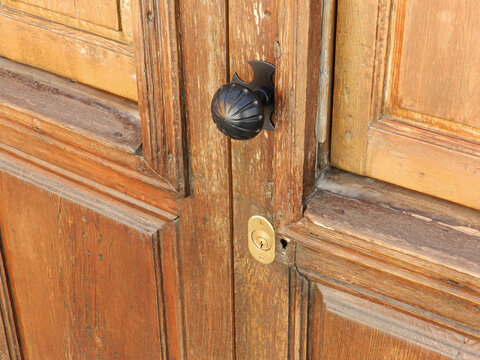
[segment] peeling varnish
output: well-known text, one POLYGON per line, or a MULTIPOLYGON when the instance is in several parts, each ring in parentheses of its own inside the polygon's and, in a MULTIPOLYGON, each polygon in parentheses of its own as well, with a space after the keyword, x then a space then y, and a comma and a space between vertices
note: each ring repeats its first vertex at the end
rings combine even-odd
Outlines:
POLYGON ((443 226, 444 226, 463 233, 468 235, 473 236, 480 238, 480 230, 473 228, 465 226, 458 226, 450 225, 445 223, 439 222, 436 223, 443 226))
POLYGON ((432 219, 418 214, 412 213, 408 214, 411 215, 411 216, 420 220, 426 221, 427 222, 431 222, 432 220, 432 219))
MULTIPOLYGON (((443 222, 435 221, 435 223, 441 226, 444 226, 456 231, 472 236, 479 237, 480 239, 480 230, 471 227, 459 225, 451 225, 443 222)), ((409 215, 417 219, 427 222, 431 222, 434 220, 433 219, 414 213, 409 213, 409 215)))

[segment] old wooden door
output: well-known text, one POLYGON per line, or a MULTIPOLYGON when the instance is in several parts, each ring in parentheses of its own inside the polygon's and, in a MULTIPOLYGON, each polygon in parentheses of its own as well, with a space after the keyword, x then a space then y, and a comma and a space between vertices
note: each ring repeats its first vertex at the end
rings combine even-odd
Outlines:
POLYGON ((0 150, 1 310, 0 355, 13 359, 356 359, 480 359, 479 235, 480 219, 477 209, 477 103, 465 94, 477 93, 476 2, 373 0, 352 1, 336 0, 242 0, 20 1, 0 0, 0 59, 0 150), (236 73, 247 81, 252 75, 248 60, 263 60, 275 65, 275 131, 263 131, 251 141, 233 141, 218 131, 210 117, 211 96, 236 73), (276 228, 276 260, 267 266, 256 261, 248 252, 247 221, 253 215, 265 216, 276 228), (366 175, 429 194, 422 194, 362 176, 366 175), (333 165, 344 170, 329 168, 331 117, 333 165))

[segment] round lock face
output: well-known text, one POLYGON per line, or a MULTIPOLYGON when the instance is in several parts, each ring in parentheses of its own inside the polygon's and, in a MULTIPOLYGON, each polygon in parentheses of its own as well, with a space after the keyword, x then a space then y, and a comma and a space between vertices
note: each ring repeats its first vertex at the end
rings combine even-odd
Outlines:
POLYGON ((270 249, 271 247, 271 239, 269 234, 263 230, 254 230, 251 236, 251 239, 255 246, 261 250, 266 251, 270 249))

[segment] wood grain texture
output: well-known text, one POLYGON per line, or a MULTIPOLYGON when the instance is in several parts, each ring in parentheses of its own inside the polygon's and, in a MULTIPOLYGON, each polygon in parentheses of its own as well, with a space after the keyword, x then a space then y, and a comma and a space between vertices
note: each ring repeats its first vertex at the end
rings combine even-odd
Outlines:
POLYGON ((402 314, 390 309, 335 289, 321 285, 314 285, 316 293, 323 300, 323 304, 319 304, 312 310, 323 313, 323 329, 317 333, 312 332, 314 344, 320 344, 318 348, 322 350, 314 354, 314 358, 329 359, 390 359, 394 360, 421 359, 478 359, 480 355, 478 342, 442 328, 402 314))
POLYGON ((0 359, 3 360, 7 360, 11 359, 10 353, 7 342, 7 341, 3 327, 0 331, 0 359))
POLYGON ((333 89, 333 74, 335 47, 336 15, 336 6, 337 2, 334 0, 324 0, 322 10, 322 21, 320 61, 320 68, 317 116, 316 132, 317 146, 317 173, 328 167, 330 160, 330 141, 333 89))
POLYGON ((110 145, 119 150, 133 154, 137 153, 141 146, 141 137, 140 120, 136 103, 111 95, 45 72, 1 58, 0 59, 0 80, 2 84, 0 91, 0 106, 5 107, 27 114, 36 119, 38 129, 40 125, 39 120, 55 123, 71 131, 110 145))
POLYGON ((185 359, 223 359, 227 360, 235 358, 233 305, 232 217, 229 140, 221 135, 211 119, 210 106, 212 96, 221 85, 227 82, 227 45, 227 10, 225 1, 207 1, 187 0, 179 3, 184 65, 185 97, 186 117, 189 134, 188 138, 190 178, 189 197, 182 199, 180 203, 180 233, 179 248, 184 305, 185 343, 185 359))
POLYGON ((388 120, 377 121, 369 130, 366 157, 366 173, 370 176, 441 198, 468 206, 480 210, 480 183, 478 179, 480 171, 480 145, 461 138, 447 136, 406 124, 388 120), (441 162, 432 162, 431 159, 441 159, 441 162))
POLYGON ((134 30, 134 37, 138 79, 138 95, 142 124, 143 155, 148 164, 161 176, 169 181, 178 192, 184 195, 188 193, 187 174, 187 161, 185 120, 184 109, 182 63, 179 29, 179 6, 176 0, 153 1, 149 0, 140 0, 135 2, 132 11, 134 30))
POLYGON ((322 35, 322 0, 308 0, 291 2, 282 0, 278 4, 278 28, 278 42, 275 47, 275 54, 277 62, 276 83, 276 115, 275 144, 273 156, 275 169, 274 182, 274 211, 275 227, 280 228, 300 218, 303 210, 303 203, 314 187, 316 160, 316 146, 315 131, 319 88, 320 52, 321 47, 319 43, 322 35))
POLYGON ((479 149, 480 133, 478 129, 477 102, 473 101, 478 90, 471 74, 477 73, 478 53, 476 43, 474 18, 479 9, 475 1, 467 1, 458 6, 453 6, 446 1, 405 1, 375 0, 368 2, 339 1, 333 120, 332 165, 343 169, 375 178, 479 209, 477 174, 480 168, 479 149), (441 163, 431 159, 442 159, 441 163))
POLYGON ((132 209, 83 192, 63 182, 59 183, 51 177, 45 177, 40 173, 28 172, 27 178, 21 173, 25 168, 7 162, 3 167, 1 175, 0 215, 4 256, 11 286, 25 358, 74 359, 97 358, 134 358, 151 359, 166 358, 165 320, 163 316, 164 301, 159 270, 160 257, 158 247, 158 233, 168 219, 159 219, 132 209), (11 173, 4 170, 10 165, 11 173))
MULTIPOLYGON (((283 264, 275 262, 269 265, 260 264, 248 252, 247 223, 252 215, 260 215, 272 220, 273 214, 273 188, 275 172, 274 160, 276 131, 272 132, 263 130, 257 137, 248 141, 231 141, 232 162, 233 226, 234 263, 236 355, 238 359, 286 359, 289 345, 288 331, 289 295, 289 268, 283 264)), ((237 73, 242 80, 249 81, 253 75, 247 62, 254 59, 275 63, 275 50, 278 46, 279 7, 276 1, 244 1, 229 1, 229 30, 230 74, 237 73)), ((278 72, 274 81, 279 84, 278 72)), ((276 110, 281 108, 276 102, 276 110)), ((280 96, 277 90, 276 99, 280 96)))
POLYGON ((480 88, 478 84, 478 76, 472 75, 480 73, 480 40, 476 35, 480 30, 480 25, 477 20, 480 15, 480 7, 477 1, 468 1, 458 4, 442 1, 402 1, 397 5, 404 8, 404 14, 397 16, 398 26, 404 25, 402 31, 398 31, 394 41, 401 49, 392 60, 397 79, 393 80, 398 87, 392 90, 397 106, 419 114, 423 114, 468 126, 480 130, 480 104, 477 100, 480 96, 480 88))
MULTIPOLYGON (((248 252, 245 227, 250 215, 261 215, 272 219, 278 228, 301 217, 303 200, 313 187, 316 157, 314 136, 317 104, 320 47, 316 45, 321 33, 321 1, 280 2, 270 1, 229 1, 230 73, 237 72, 242 79, 248 81, 252 75, 248 65, 248 60, 257 59, 273 63, 278 67, 275 74, 276 94, 276 105, 273 119, 276 127, 273 133, 265 131, 249 142, 232 141, 232 161, 235 267, 235 313, 237 357, 248 359, 281 359, 306 356, 298 338, 288 337, 289 319, 288 301, 293 290, 288 287, 290 272, 284 261, 265 266, 256 262, 248 252), (276 299, 274 305, 265 299, 276 299)), ((297 323, 290 331, 300 330, 297 323)))
MULTIPOLYGON (((21 348, 18 341, 17 328, 15 321, 15 316, 10 292, 9 283, 3 258, 3 255, 0 259, 0 306, 2 325, 0 332, 0 360, 18 360, 22 359, 21 348)), ((1 240, 1 227, 0 230, 0 242, 1 240)))
POLYGON ((0 6, 0 33, 8 34, 0 44, 0 55, 15 61, 37 67, 112 93, 135 100, 137 99, 135 64, 131 47, 127 45, 82 31, 76 30, 60 24, 31 16, 0 6))
POLYGON ((308 348, 309 344, 309 325, 310 285, 307 279, 300 274, 298 272, 295 268, 291 268, 290 275, 290 290, 289 311, 290 315, 289 328, 289 341, 288 360, 304 360, 311 359, 308 348))
POLYGON ((319 191, 307 207, 305 218, 298 223, 287 228, 283 233, 296 243, 296 263, 300 270, 318 274, 318 278, 328 277, 339 283, 348 284, 353 291, 374 298, 376 302, 386 303, 411 315, 425 319, 474 337, 479 337, 480 316, 479 277, 479 217, 476 211, 389 185, 337 171, 319 183, 319 191))
POLYGON ((17 9, 22 11, 60 22, 66 18, 65 25, 76 25, 80 27, 85 24, 88 30, 88 25, 92 24, 118 31, 121 29, 121 21, 120 16, 121 10, 119 6, 125 7, 129 2, 118 2, 114 0, 102 0, 98 1, 86 0, 64 0, 60 1, 54 0, 2 0, 1 3, 11 8, 17 9))
POLYGON ((159 244, 161 259, 161 274, 163 289, 163 293, 165 308, 165 333, 167 344, 167 360, 186 359, 184 314, 183 309, 183 291, 181 277, 181 267, 179 250, 180 234, 180 221, 177 219, 163 226, 159 236, 160 244, 159 244))
POLYGON ((331 161, 332 165, 355 173, 364 174, 364 165, 367 128, 370 117, 370 104, 373 84, 372 84, 374 65, 378 7, 379 0, 358 1, 354 0, 339 0, 337 6, 337 23, 335 61, 334 88, 332 118, 332 130, 331 161))
POLYGON ((0 110, 0 147, 12 154, 75 181, 124 201, 129 197, 133 203, 139 200, 170 212, 177 213, 177 195, 169 183, 158 175, 139 154, 140 150, 140 123, 138 117, 138 110, 132 102, 82 85, 71 83, 54 75, 3 60, 1 61, 4 87, 1 91, 0 110))

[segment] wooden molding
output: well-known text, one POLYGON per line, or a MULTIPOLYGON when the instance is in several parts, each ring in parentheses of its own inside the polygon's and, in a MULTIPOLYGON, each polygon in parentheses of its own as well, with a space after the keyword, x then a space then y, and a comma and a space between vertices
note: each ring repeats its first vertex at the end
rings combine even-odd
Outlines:
POLYGON ((274 176, 275 184, 273 197, 275 226, 282 227, 294 221, 299 220, 302 214, 304 201, 314 187, 316 160, 316 142, 315 133, 319 87, 320 55, 320 48, 318 42, 322 35, 322 8, 323 0, 309 0, 307 1, 281 1, 277 6, 283 10, 278 12, 278 41, 275 45, 274 51, 277 63, 276 77, 276 84, 275 145, 273 153, 275 170, 274 176))
MULTIPOLYGON (((143 280, 150 283, 139 283, 139 289, 145 286, 150 292, 145 302, 148 306, 148 324, 152 333, 142 335, 143 340, 155 338, 151 343, 157 343, 159 347, 140 349, 150 357, 159 354, 165 359, 176 359, 182 348, 184 332, 182 322, 181 292, 178 276, 178 223, 176 214, 160 212, 153 213, 148 205, 132 207, 130 203, 126 204, 70 181, 0 151, 0 177, 5 188, 2 197, 6 204, 17 196, 10 188, 21 189, 18 184, 22 183, 28 194, 23 203, 48 204, 46 212, 58 208, 58 217, 47 216, 38 220, 51 223, 40 231, 45 236, 56 227, 51 225, 58 222, 60 240, 53 237, 49 249, 65 246, 76 246, 81 242, 74 236, 83 236, 83 247, 87 241, 95 258, 103 259, 116 278, 112 283, 122 287, 121 271, 136 273, 130 268, 137 258, 129 252, 137 253, 140 268, 136 274, 144 275, 143 280), (98 238, 102 239, 102 234, 111 241, 104 241, 103 249, 108 255, 103 257, 94 251, 102 251, 98 238), (114 257, 120 254, 129 260, 129 266, 122 271, 122 262, 114 257), (79 212, 83 217, 78 220, 79 212)), ((5 328, 9 352, 12 359, 21 359, 12 317, 3 269, 0 263, 2 317, 5 328)), ((12 252, 21 257, 22 253, 11 238, 23 227, 11 220, 19 217, 5 205, 2 211, 2 231, 6 235, 3 244, 10 244, 8 260, 12 261, 12 252)), ((32 312, 24 306, 29 300, 28 295, 14 299, 16 307, 24 307, 16 310, 21 318, 18 322, 20 336, 26 336, 22 331, 38 335, 35 319, 42 318, 41 314, 32 312)), ((53 337, 61 342, 64 336, 73 336, 74 331, 79 331, 81 340, 79 344, 62 343, 72 351, 84 341, 91 344, 81 349, 86 354, 92 351, 91 341, 96 341, 85 333, 83 327, 75 326, 69 334, 58 333, 53 337)), ((20 291, 25 294, 25 285, 31 281, 30 274, 22 278, 17 264, 15 273, 10 262, 7 271, 16 278, 12 292, 20 291)), ((69 283, 65 286, 98 286, 99 293, 106 294, 110 288, 99 283, 100 275, 94 272, 83 276, 92 276, 93 280, 84 284, 79 280, 74 284, 69 283)), ((75 262, 74 257, 85 267, 91 252, 84 249, 58 260, 75 262)), ((67 314, 60 312, 68 322, 73 311, 80 311, 84 321, 98 321, 87 316, 81 304, 77 308, 73 305, 67 314)), ((95 330, 111 336, 111 324, 102 321, 95 330)), ((38 343, 27 337, 22 345, 25 349, 36 352, 38 343)), ((71 292, 56 289, 56 296, 65 296, 65 301, 71 301, 71 292)), ((95 305, 105 309, 109 304, 95 298, 95 305)), ((27 234, 35 233, 40 226, 25 227, 27 234)), ((38 240, 33 236, 26 236, 26 240, 34 243, 38 240)), ((124 275, 131 282, 135 280, 134 275, 124 275)), ((105 353, 114 354, 111 349, 103 349, 105 353)), ((84 301, 94 301, 88 294, 84 301)), ((129 314, 130 321, 139 314, 129 314)), ((63 310, 64 303, 54 305, 63 310)), ((82 271, 72 265, 71 271, 82 271)), ((96 269, 100 272, 105 269, 99 265, 96 269)), ((52 268, 59 264, 52 260, 52 268)), ((58 282, 52 279, 54 289, 58 282)), ((113 339, 122 342, 121 336, 113 339)), ((49 301, 40 301, 44 306, 49 301)), ((58 326, 68 326, 61 322, 58 326)), ((143 304, 143 299, 136 304, 143 304)), ((139 298, 138 292, 134 297, 139 298)))
POLYGON ((52 21, 29 15, 0 5, 0 32, 6 35, 0 45, 0 55, 7 57, 11 60, 37 67, 109 92, 135 100, 137 99, 137 89, 135 77, 135 61, 131 45, 89 32, 83 31, 52 21))
POLYGON ((319 180, 318 191, 308 204, 304 219, 281 230, 281 234, 296 244, 295 262, 301 273, 347 288, 352 292, 371 298, 380 303, 435 323, 440 323, 451 329, 479 338, 480 318, 480 218, 477 211, 374 180, 334 170, 319 180))
MULTIPOLYGON (((15 314, 12 306, 12 302, 3 257, 0 255, 0 307, 3 329, 0 329, 1 337, 4 337, 6 348, 5 350, 2 345, 0 356, 8 356, 8 359, 13 360, 20 360, 23 358, 21 354, 21 349, 19 344, 17 327, 15 323, 15 314)), ((1 232, 0 234, 0 242, 1 240, 1 232)))
POLYGON ((289 278, 290 288, 289 312, 290 316, 289 329, 289 348, 288 352, 289 356, 288 360, 306 360, 311 359, 308 348, 308 341, 309 337, 308 333, 309 321, 309 313, 310 285, 308 280, 293 267, 290 270, 290 274, 289 278))
MULTIPOLYGON (((401 313, 389 308, 322 284, 315 284, 312 292, 317 292, 316 297, 321 297, 324 309, 314 309, 320 312, 326 311, 328 315, 333 314, 379 331, 383 334, 392 336, 403 340, 410 344, 414 344, 452 359, 478 359, 480 348, 480 342, 465 337, 454 332, 401 313)), ((316 338, 326 336, 320 331, 311 334, 316 338)), ((313 343, 319 341, 315 339, 313 343)))
POLYGON ((143 155, 148 164, 161 176, 169 182, 176 191, 183 195, 188 194, 187 171, 186 141, 183 90, 183 68, 178 19, 178 5, 176 0, 137 0, 132 5, 132 12, 134 43, 137 67, 138 97, 142 126, 142 133, 143 155))
POLYGON ((138 155, 140 144, 140 125, 137 107, 131 102, 80 84, 74 84, 57 76, 3 59, 0 62, 2 83, 8 85, 0 90, 0 148, 4 151, 73 180, 84 184, 124 201, 123 192, 131 199, 136 199, 167 211, 176 213, 178 205, 177 200, 178 196, 168 182, 154 172, 142 157, 138 155))
POLYGON ((368 143, 366 153, 366 169, 369 175, 378 179, 414 189, 418 191, 462 204, 476 209, 480 209, 480 182, 477 175, 480 152, 480 144, 463 138, 446 135, 400 121, 382 118, 371 125, 368 136, 368 143), (428 163, 427 159, 441 159, 442 165, 428 163), (417 154, 422 154, 421 158, 417 154))

